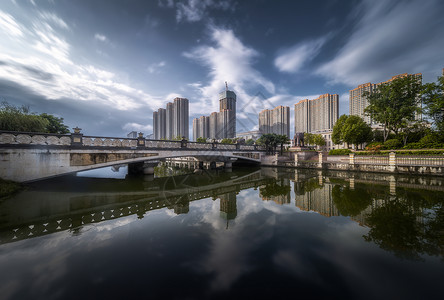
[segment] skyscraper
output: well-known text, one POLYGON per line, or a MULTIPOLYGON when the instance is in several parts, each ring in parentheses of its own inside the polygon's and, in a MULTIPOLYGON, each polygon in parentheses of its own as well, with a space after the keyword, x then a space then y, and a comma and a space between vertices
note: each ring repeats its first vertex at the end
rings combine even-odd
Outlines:
POLYGON ((295 133, 301 132, 316 133, 322 133, 333 129, 333 127, 338 118, 339 110, 339 95, 335 94, 324 94, 315 99, 311 100, 306 99, 298 102, 295 106, 295 133))
POLYGON ((193 120, 193 139, 196 140, 200 137, 213 139, 234 138, 236 134, 236 94, 232 91, 228 90, 228 86, 226 84, 226 90, 220 93, 219 94, 219 105, 220 111, 211 113, 209 117, 205 116, 205 120, 201 118, 193 120))
POLYGON ((287 135, 290 139, 290 110, 288 106, 279 106, 271 110, 265 109, 259 113, 259 130, 261 134, 273 133, 281 135, 287 135))
MULTIPOLYGON (((364 119, 364 121, 371 125, 376 125, 376 123, 371 120, 370 116, 367 116, 364 112, 365 108, 369 105, 367 97, 363 96, 363 92, 368 92, 371 94, 375 91, 378 86, 382 84, 389 83, 395 79, 405 77, 410 75, 420 82, 422 82, 422 73, 412 74, 405 73, 403 74, 395 75, 390 79, 384 82, 376 83, 378 84, 367 83, 359 85, 358 87, 349 91, 350 94, 349 99, 349 115, 355 115, 359 116, 364 119)), ((421 115, 417 113, 416 118, 421 120, 421 115)))
POLYGON ((188 139, 189 135, 188 133, 189 129, 188 121, 189 119, 189 103, 188 99, 184 98, 175 98, 173 102, 167 103, 166 108, 159 108, 158 111, 153 112, 153 127, 154 139, 172 139, 178 137, 184 137, 188 139))

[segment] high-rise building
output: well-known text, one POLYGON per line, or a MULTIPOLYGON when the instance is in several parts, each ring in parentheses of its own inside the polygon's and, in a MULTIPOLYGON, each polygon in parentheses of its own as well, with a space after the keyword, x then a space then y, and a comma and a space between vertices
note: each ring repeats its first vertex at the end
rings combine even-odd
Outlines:
POLYGON ((166 104, 166 139, 170 140, 171 139, 174 137, 173 131, 174 123, 174 104, 170 102, 166 104))
MULTIPOLYGON (((405 73, 403 74, 395 75, 390 79, 386 81, 375 84, 369 83, 361 84, 356 88, 349 91, 350 95, 349 96, 349 115, 355 115, 359 116, 364 119, 364 121, 371 125, 378 125, 372 121, 370 117, 364 113, 365 108, 369 105, 367 97, 363 96, 363 92, 367 92, 371 95, 379 85, 389 83, 394 80, 400 78, 405 77, 410 75, 420 82, 422 82, 422 73, 412 74, 405 73)), ((415 119, 421 119, 421 115, 417 114, 415 119)))
POLYGON ((281 135, 287 135, 290 139, 290 110, 288 106, 279 106, 271 110, 265 109, 259 113, 259 130, 262 134, 273 133, 281 135))
POLYGON ((220 93, 219 94, 219 105, 220 111, 211 113, 209 117, 205 116, 205 120, 201 118, 193 120, 193 139, 196 140, 200 137, 213 139, 234 138, 236 134, 236 94, 232 91, 228 90, 228 86, 226 84, 226 90, 220 93))
POLYGON ((311 100, 306 99, 298 102, 295 106, 295 133, 301 132, 314 133, 322 133, 333 129, 333 127, 338 118, 339 110, 339 95, 335 94, 324 94, 315 99, 311 100))
POLYGON ((173 137, 185 137, 187 140, 189 137, 189 102, 187 98, 175 98, 173 104, 174 102, 174 112, 173 133, 173 137))
POLYGON ((153 112, 153 127, 154 139, 172 139, 178 137, 184 137, 188 139, 189 135, 188 133, 189 129, 188 121, 189 119, 189 103, 188 99, 184 98, 175 98, 173 102, 167 103, 166 109, 160 107, 157 112, 153 112))

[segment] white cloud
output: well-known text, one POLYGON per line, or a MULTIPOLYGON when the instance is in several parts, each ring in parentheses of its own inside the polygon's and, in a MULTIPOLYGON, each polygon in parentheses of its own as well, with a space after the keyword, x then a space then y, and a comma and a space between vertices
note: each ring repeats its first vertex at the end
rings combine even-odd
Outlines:
POLYGON ((442 7, 438 0, 422 1, 383 1, 363 0, 354 13, 354 17, 358 18, 356 27, 345 44, 332 60, 322 65, 316 70, 317 74, 326 77, 332 84, 343 83, 353 86, 367 82, 379 82, 385 80, 396 74, 407 72, 430 72, 439 68, 436 63, 444 61, 444 39, 442 39, 442 28, 443 22, 441 10, 436 7, 442 7))
POLYGON ((152 74, 157 73, 159 73, 161 68, 165 67, 166 66, 166 62, 165 61, 161 61, 161 62, 151 64, 148 68, 148 72, 152 74))
POLYGON ((12 16, 8 14, 1 11, 0 12, 0 27, 5 34, 8 34, 12 36, 23 36, 23 33, 21 27, 15 20, 12 16))
MULTIPOLYGON (((64 37, 57 29, 65 30, 69 28, 67 24, 55 14, 43 12, 36 14, 28 19, 32 25, 27 27, 19 23, 10 15, 0 11, 0 38, 2 42, 0 46, 0 79, 11 81, 16 83, 47 99, 57 100, 64 99, 71 99, 95 102, 99 105, 104 105, 112 107, 118 110, 131 110, 146 106, 153 109, 163 104, 163 99, 148 94, 125 83, 126 78, 121 79, 118 74, 90 65, 77 64, 71 57, 71 46, 64 37)), ((104 35, 96 34, 95 38, 104 41, 108 40, 104 35)))
POLYGON ((97 32, 94 36, 95 39, 98 40, 102 42, 106 42, 108 40, 106 36, 98 33, 97 32))
POLYGON ((325 36, 316 40, 300 43, 290 48, 282 50, 279 56, 275 59, 274 63, 277 68, 282 72, 296 73, 296 72, 300 71, 303 66, 317 56, 327 39, 325 36))
POLYGON ((194 113, 207 114, 212 111, 216 111, 218 106, 217 94, 224 89, 224 82, 227 81, 230 89, 235 91, 237 95, 238 101, 237 107, 243 107, 245 103, 254 97, 247 93, 246 89, 259 89, 264 88, 270 93, 274 93, 275 89, 274 84, 263 76, 260 72, 253 68, 253 60, 259 56, 258 52, 252 48, 245 46, 234 34, 232 30, 228 30, 215 27, 211 27, 211 39, 214 43, 214 46, 206 45, 198 47, 189 52, 184 53, 184 56, 199 62, 210 70, 209 72, 210 82, 207 84, 195 83, 202 97, 199 104, 194 106, 199 110, 194 113))
POLYGON ((159 1, 158 3, 160 7, 176 8, 176 18, 177 22, 196 22, 201 20, 205 17, 207 10, 214 9, 226 11, 234 8, 231 0, 188 0, 175 3, 173 0, 167 0, 165 1, 159 1))

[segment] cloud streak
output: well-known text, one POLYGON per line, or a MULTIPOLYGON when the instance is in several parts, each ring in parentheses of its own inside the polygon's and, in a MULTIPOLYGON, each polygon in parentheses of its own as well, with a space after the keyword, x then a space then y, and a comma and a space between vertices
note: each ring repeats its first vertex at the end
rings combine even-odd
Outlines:
POLYGON ((375 82, 382 81, 393 75, 406 72, 421 72, 434 70, 438 67, 430 61, 444 61, 444 41, 442 37, 442 27, 444 23, 440 10, 435 8, 442 6, 438 1, 432 0, 424 2, 420 1, 379 1, 363 0, 353 13, 357 25, 344 45, 333 59, 320 66, 314 73, 327 78, 331 84, 345 84, 353 86, 366 82, 375 82))
POLYGON ((274 59, 274 64, 277 69, 282 72, 295 73, 300 71, 303 66, 315 58, 319 53, 322 47, 328 38, 323 37, 316 40, 300 43, 297 44, 292 47, 287 49, 281 50, 280 54, 274 59))

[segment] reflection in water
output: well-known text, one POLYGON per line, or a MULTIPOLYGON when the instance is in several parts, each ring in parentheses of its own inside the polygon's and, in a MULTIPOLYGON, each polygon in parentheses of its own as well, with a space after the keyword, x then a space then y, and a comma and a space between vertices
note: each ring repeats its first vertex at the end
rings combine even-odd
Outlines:
MULTIPOLYGON (((63 234, 78 242, 84 241, 87 245, 79 250, 59 250, 54 242, 55 252, 68 253, 76 259, 78 265, 84 259, 94 266, 104 254, 104 261, 116 263, 122 256, 115 257, 109 253, 125 253, 136 260, 150 260, 144 263, 126 262, 125 268, 143 270, 137 275, 147 281, 183 282, 180 290, 186 294, 162 294, 167 288, 160 283, 151 287, 153 295, 175 298, 200 298, 191 293, 197 282, 204 288, 202 299, 216 291, 225 293, 235 287, 259 296, 269 295, 277 287, 287 291, 296 284, 300 289, 309 287, 314 294, 329 291, 333 297, 357 298, 364 288, 369 296, 377 296, 367 290, 378 283, 375 278, 387 278, 385 265, 390 264, 401 271, 408 267, 400 264, 398 257, 414 263, 430 261, 430 256, 444 258, 444 180, 435 178, 397 177, 390 175, 266 168, 250 171, 206 171, 202 173, 163 177, 171 169, 161 166, 158 177, 145 182, 142 178, 114 179, 70 177, 53 179, 36 183, 15 197, 0 203, 0 266, 6 265, 8 255, 17 255, 22 247, 30 249, 42 245, 43 249, 31 253, 46 253, 46 239, 50 241, 63 234), (102 230, 121 226, 129 233, 120 244, 116 238, 123 229, 107 236, 102 230), (395 254, 397 260, 388 260, 386 252, 395 254), (356 274, 361 274, 363 282, 356 284, 356 274), (91 257, 82 252, 85 248, 96 256, 91 257)), ((421 288, 401 294, 393 275, 392 294, 407 298, 417 296, 421 288)), ((83 284, 84 288, 101 287, 90 283, 105 281, 109 273, 83 284)), ((442 263, 435 268, 438 275, 432 278, 442 278, 444 267, 442 263)), ((6 289, 0 282, 0 291, 6 289)))

